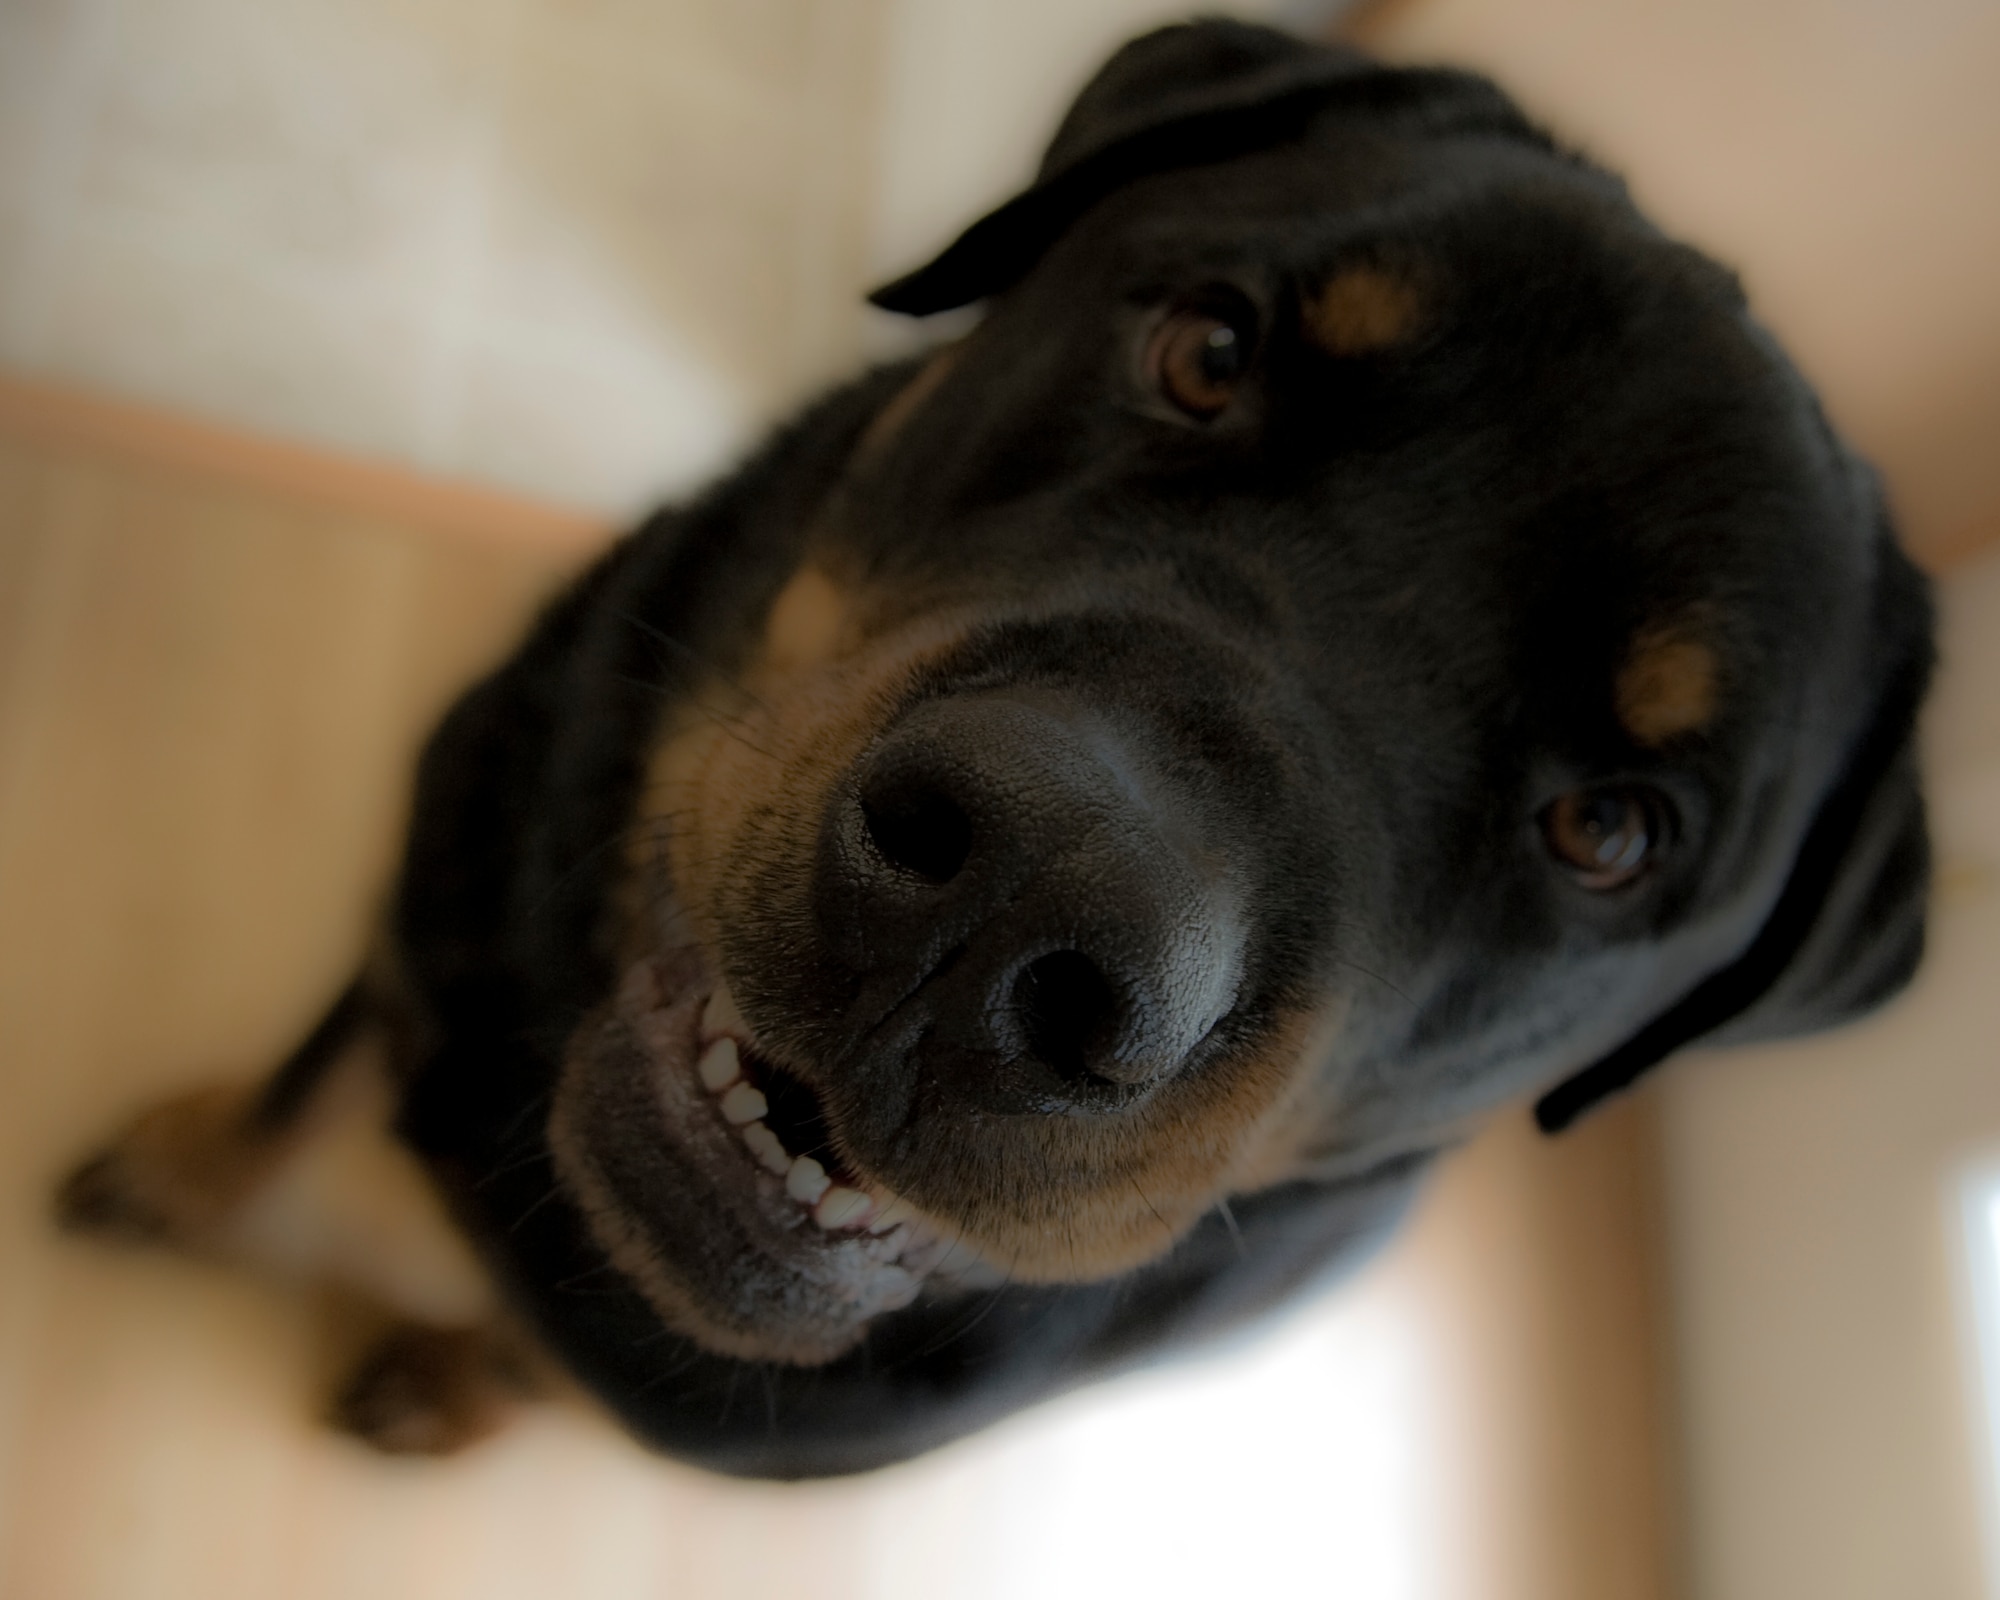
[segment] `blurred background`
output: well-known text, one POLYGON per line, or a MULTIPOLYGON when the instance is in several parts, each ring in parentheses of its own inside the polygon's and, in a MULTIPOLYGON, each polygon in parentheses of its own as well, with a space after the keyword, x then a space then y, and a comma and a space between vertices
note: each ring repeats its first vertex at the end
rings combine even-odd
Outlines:
POLYGON ((384 1463, 315 1426, 328 1363, 308 1307, 216 1271, 56 1241, 44 1220, 54 1174, 147 1099, 270 1063, 350 968, 391 863, 411 753, 438 710, 624 518, 715 473, 810 389, 910 337, 858 301, 1023 180, 1067 98, 1120 38, 1177 11, 1133 0, 0 0, 0 1592, 7 1600, 534 1597, 1344 1596, 1346 1600, 1964 1600, 1999 1594, 2000 1163, 2000 9, 1989 0, 1422 0, 1216 7, 1354 37, 1387 56, 1487 69, 1566 139, 1623 172, 1656 218, 1734 266, 1850 435, 1884 468, 1910 546, 1942 582, 1946 671, 1926 732, 1941 866, 1931 959, 1910 995, 1865 1025, 1805 1045, 1689 1060, 1561 1141, 1512 1116, 1451 1161, 1398 1243, 1347 1287, 1237 1351, 1065 1400, 914 1466, 832 1486, 733 1485, 644 1457, 601 1423, 551 1410, 456 1462, 384 1463))

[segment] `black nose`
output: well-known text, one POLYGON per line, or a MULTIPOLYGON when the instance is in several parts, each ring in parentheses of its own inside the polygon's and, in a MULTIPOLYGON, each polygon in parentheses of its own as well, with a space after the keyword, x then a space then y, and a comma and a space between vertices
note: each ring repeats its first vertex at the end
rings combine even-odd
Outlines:
POLYGON ((1171 777, 1142 760, 1136 743, 1070 703, 991 695, 930 701, 904 717, 857 767, 834 801, 822 838, 815 895, 821 936, 836 964, 853 975, 853 1027, 892 1037, 937 1079, 955 1079, 983 1104, 1072 1103, 1112 1086, 1135 1086, 1172 1074, 1233 1004, 1243 968, 1243 941, 1232 877, 1171 777))

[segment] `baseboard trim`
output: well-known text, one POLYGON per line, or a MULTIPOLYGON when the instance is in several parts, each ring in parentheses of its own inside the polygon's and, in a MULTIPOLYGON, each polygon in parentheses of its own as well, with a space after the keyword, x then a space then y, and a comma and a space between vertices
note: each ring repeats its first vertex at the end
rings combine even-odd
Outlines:
POLYGON ((237 430, 148 405, 9 374, 0 374, 0 435, 48 449, 115 456, 166 470, 208 477, 456 537, 583 553, 603 547, 614 533, 601 518, 497 491, 237 430))

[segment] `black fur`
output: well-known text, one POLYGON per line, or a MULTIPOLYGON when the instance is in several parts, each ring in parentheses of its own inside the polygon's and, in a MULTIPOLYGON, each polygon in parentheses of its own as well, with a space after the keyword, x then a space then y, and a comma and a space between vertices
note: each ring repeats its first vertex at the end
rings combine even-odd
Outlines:
MULTIPOLYGON (((1153 34, 1117 56, 1065 122, 1036 185, 877 300, 916 314, 996 296, 967 355, 873 479, 849 482, 857 441, 916 365, 885 367, 821 401, 703 501, 647 522, 552 607, 517 656, 454 709, 424 755, 393 933, 418 1031, 401 1125, 550 1347, 645 1440, 720 1470, 787 1477, 858 1470, 925 1450, 1042 1396, 1261 1313, 1351 1260, 1394 1222, 1430 1156, 1475 1113, 1534 1092, 1553 1127, 1690 1039, 1794 1032, 1840 1019, 1900 987, 1920 951, 1927 858, 1909 734, 1931 661, 1928 595, 1879 520, 1872 489, 1721 271, 1649 230, 1610 179, 1559 151, 1487 83, 1456 73, 1397 71, 1230 23, 1153 34), (854 1352, 817 1369, 741 1363, 673 1334, 606 1257, 554 1172, 545 1132, 552 1081, 571 1038, 616 982, 615 902, 645 756, 674 697, 741 668, 763 614, 840 492, 837 538, 897 593, 1018 598, 1060 577, 1099 598, 971 641, 919 695, 994 683, 1080 685, 1173 746, 1201 827, 1227 830, 1252 887, 1241 1034, 1336 984, 1352 1006, 1330 1079, 1341 1113, 1314 1165, 1214 1210, 1159 1261, 1111 1281, 926 1299, 882 1318, 854 1352), (1150 305, 1215 277, 1249 282, 1270 327, 1252 415, 1201 434, 1134 415, 1121 351, 1150 305), (1582 780, 1639 773, 1682 804, 1682 852, 1638 898, 1592 901, 1551 883, 1530 835, 1540 799, 1582 780), (1619 650, 1659 607, 1706 617, 1731 649, 1716 727, 1668 754, 1634 749, 1605 709, 1619 650), (1414 273, 1436 313, 1410 347, 1344 363, 1303 348, 1292 294, 1302 278, 1352 258, 1414 273)), ((803 1000, 798 1036, 838 1057, 844 1020, 803 1000)), ((788 974, 804 993, 838 989, 832 949, 788 974)))

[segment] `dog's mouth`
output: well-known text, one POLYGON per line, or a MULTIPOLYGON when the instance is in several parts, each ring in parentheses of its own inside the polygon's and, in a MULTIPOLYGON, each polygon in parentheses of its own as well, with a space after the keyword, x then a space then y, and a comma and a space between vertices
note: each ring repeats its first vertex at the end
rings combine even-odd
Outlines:
POLYGON ((880 1236, 909 1218, 909 1207, 857 1177, 835 1149, 823 1105, 814 1091, 761 1054, 728 989, 718 981, 702 1006, 696 1036, 695 1076, 724 1123, 736 1133, 754 1164, 781 1182, 785 1195, 809 1214, 822 1232, 864 1231, 880 1236))
POLYGON ((837 1148, 823 1103, 812 1088, 765 1056, 726 987, 697 951, 686 949, 631 965, 610 1005, 575 1038, 560 1080, 550 1130, 559 1170, 609 1254, 671 1326, 720 1354, 811 1365, 835 1358, 858 1342, 871 1319, 911 1303, 929 1280, 960 1289, 998 1277, 949 1227, 854 1169, 837 1148))

